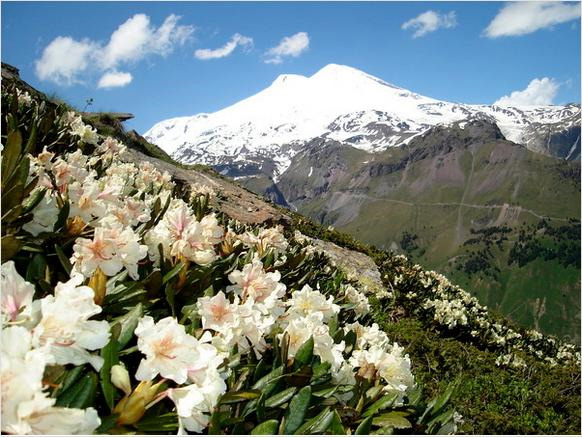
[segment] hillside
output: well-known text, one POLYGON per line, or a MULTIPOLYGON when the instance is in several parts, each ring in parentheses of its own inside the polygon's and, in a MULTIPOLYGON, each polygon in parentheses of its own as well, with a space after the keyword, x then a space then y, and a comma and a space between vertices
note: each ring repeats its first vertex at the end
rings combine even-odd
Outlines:
POLYGON ((203 163, 277 203, 383 249, 405 254, 425 267, 446 273, 484 302, 519 323, 580 344, 580 265, 573 253, 579 252, 580 188, 580 105, 521 107, 473 105, 443 101, 423 96, 346 66, 331 64, 309 77, 283 74, 264 90, 217 112, 160 121, 144 135, 182 163, 203 163), (516 260, 523 245, 531 252, 526 262, 516 260), (476 236, 495 234, 498 228, 505 230, 496 240, 480 239, 476 236), (547 228, 551 238, 540 235, 547 228), (527 245, 520 235, 528 235, 527 245))
MULTIPOLYGON (((410 142, 409 146, 373 155, 333 141, 318 139, 294 157, 288 169, 276 184, 282 199, 298 211, 326 225, 331 225, 364 241, 384 249, 407 254, 426 267, 445 273, 470 290, 486 304, 523 324, 580 343, 580 266, 577 255, 580 251, 580 197, 579 165, 532 152, 522 146, 506 141, 496 126, 485 121, 473 121, 462 127, 436 128, 410 142), (516 262, 515 258, 521 250, 519 241, 522 234, 530 234, 529 240, 544 239, 540 234, 546 228, 551 229, 554 250, 571 253, 571 258, 563 262, 541 253, 525 262, 516 262), (490 241, 474 241, 484 234, 493 235, 499 228, 505 231, 490 241), (531 233, 532 227, 541 231, 531 233)), ((249 188, 260 190, 255 179, 243 180, 249 188)))
POLYGON ((404 257, 359 242, 344 234, 268 202, 208 168, 179 165, 138 135, 129 136, 111 114, 79 114, 31 89, 3 65, 2 97, 2 432, 13 434, 80 433, 137 434, 175 434, 178 430, 214 434, 564 433, 580 434, 580 348, 535 331, 519 328, 437 273, 428 271, 404 257))

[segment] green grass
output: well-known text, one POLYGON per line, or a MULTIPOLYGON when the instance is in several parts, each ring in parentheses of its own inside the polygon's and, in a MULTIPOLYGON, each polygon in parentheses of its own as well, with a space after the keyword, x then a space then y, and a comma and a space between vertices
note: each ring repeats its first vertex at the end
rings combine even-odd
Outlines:
POLYGON ((580 374, 577 368, 550 367, 528 358, 528 369, 518 371, 501 369, 495 365, 495 355, 453 338, 442 337, 411 317, 402 317, 386 311, 376 300, 372 299, 374 318, 393 340, 404 346, 410 355, 416 380, 429 396, 442 392, 450 381, 457 380, 457 386, 450 401, 464 418, 465 422, 460 429, 463 433, 476 434, 580 434, 580 374))

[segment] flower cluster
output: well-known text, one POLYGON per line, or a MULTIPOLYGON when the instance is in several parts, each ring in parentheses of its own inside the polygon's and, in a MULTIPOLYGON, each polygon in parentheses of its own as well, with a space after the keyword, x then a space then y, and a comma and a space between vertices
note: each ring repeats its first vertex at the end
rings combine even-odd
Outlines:
POLYGON ((450 283, 446 277, 433 271, 424 271, 419 265, 410 263, 405 256, 399 255, 390 259, 385 266, 384 280, 389 286, 398 291, 404 305, 444 329, 463 333, 476 344, 499 350, 498 365, 520 368, 527 364, 517 354, 527 354, 546 362, 552 366, 569 363, 580 364, 580 350, 576 346, 560 342, 535 330, 519 332, 503 323, 494 320, 485 306, 480 305, 477 299, 464 290, 450 283))
POLYGON ((89 352, 103 348, 109 340, 109 324, 105 321, 88 320, 93 316, 101 312, 101 308, 93 303, 94 293, 90 287, 81 286, 82 276, 73 276, 67 283, 58 283, 53 294, 38 300, 33 299, 34 287, 19 275, 12 260, 1 265, 2 283, 2 362, 0 368, 2 387, 2 431, 17 434, 79 434, 92 433, 101 423, 95 408, 80 409, 55 407, 56 399, 49 397, 42 379, 47 365, 70 364, 78 365, 89 363, 98 370, 103 364, 102 358, 89 352))

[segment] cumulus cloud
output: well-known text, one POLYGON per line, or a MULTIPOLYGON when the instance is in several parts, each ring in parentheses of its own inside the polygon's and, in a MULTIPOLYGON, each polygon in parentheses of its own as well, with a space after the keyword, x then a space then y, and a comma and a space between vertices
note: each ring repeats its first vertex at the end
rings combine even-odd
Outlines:
POLYGON ((127 85, 131 82, 133 78, 131 74, 127 72, 110 71, 104 74, 100 79, 97 86, 99 88, 107 88, 122 87, 127 85))
POLYGON ((429 10, 402 24, 401 28, 404 30, 414 30, 413 38, 422 37, 428 33, 433 32, 441 28, 454 28, 457 24, 455 11, 451 11, 445 14, 440 14, 437 12, 429 10))
POLYGON ((547 2, 514 2, 506 4, 498 13, 483 33, 490 38, 495 38, 505 36, 515 36, 528 34, 544 28, 576 19, 581 16, 580 7, 580 3, 545 1, 547 2))
POLYGON ((72 38, 59 36, 52 41, 44 50, 41 57, 36 63, 36 73, 40 80, 47 80, 62 84, 69 85, 79 82, 78 74, 88 69, 92 55, 98 50, 98 45, 86 39, 81 41, 76 41, 72 38))
POLYGON ((545 77, 540 79, 533 79, 525 89, 520 91, 513 91, 510 95, 506 95, 497 100, 493 105, 506 106, 520 106, 543 105, 548 105, 553 104, 555 97, 560 86, 554 79, 545 77))
POLYGON ((253 39, 236 33, 225 45, 219 48, 215 49, 199 49, 195 51, 195 57, 201 60, 206 60, 222 58, 228 56, 235 50, 237 46, 241 46, 243 49, 247 50, 253 46, 253 39))
POLYGON ((269 49, 266 53, 267 58, 264 62, 268 63, 279 64, 283 62, 283 58, 288 56, 293 57, 297 57, 306 50, 308 49, 310 40, 307 32, 299 32, 291 36, 284 37, 277 46, 269 49))
MULTIPOLYGON (((83 73, 92 72, 101 72, 113 70, 122 64, 132 64, 152 55, 166 56, 172 52, 176 46, 185 44, 191 37, 195 29, 191 26, 178 24, 179 16, 171 15, 166 18, 161 26, 157 28, 150 24, 150 18, 144 14, 136 14, 120 25, 111 35, 109 41, 106 45, 87 39, 77 41, 67 36, 60 36, 56 38, 44 49, 40 59, 36 60, 36 73, 39 79, 50 81, 63 85, 69 85, 80 82, 79 76, 83 73)), ((126 84, 132 82, 124 76, 126 84)))

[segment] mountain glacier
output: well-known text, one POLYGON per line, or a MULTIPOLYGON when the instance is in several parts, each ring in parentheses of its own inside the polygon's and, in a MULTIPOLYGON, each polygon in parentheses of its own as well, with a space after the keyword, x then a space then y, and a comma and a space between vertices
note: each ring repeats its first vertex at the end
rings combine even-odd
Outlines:
POLYGON ((332 139, 369 152, 378 152, 405 144, 436 126, 456 124, 461 127, 468 121, 475 119, 485 119, 496 124, 507 139, 537 152, 570 160, 580 158, 580 105, 514 107, 452 103, 423 96, 396 86, 356 69, 346 66, 329 64, 310 77, 287 74, 281 75, 266 89, 233 105, 213 113, 167 119, 156 124, 144 134, 147 139, 161 147, 179 161, 186 163, 201 163, 216 166, 253 166, 276 180, 289 166, 292 158, 309 141, 318 137, 332 139))

